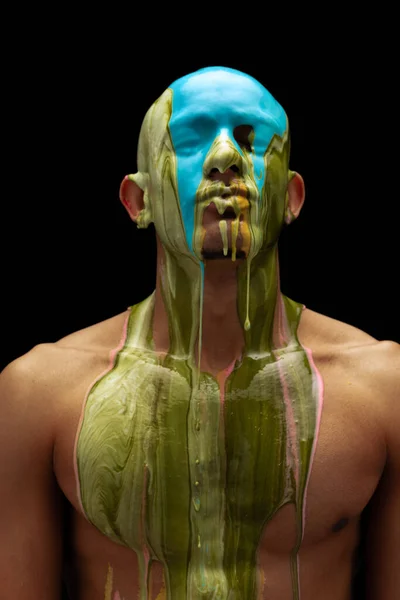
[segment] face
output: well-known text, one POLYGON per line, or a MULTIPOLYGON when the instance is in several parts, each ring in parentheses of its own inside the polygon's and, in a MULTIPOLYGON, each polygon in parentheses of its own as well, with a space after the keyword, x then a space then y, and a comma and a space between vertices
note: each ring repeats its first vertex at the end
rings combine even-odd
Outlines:
POLYGON ((191 252, 200 260, 226 257, 233 260, 253 254, 264 240, 268 214, 265 182, 268 169, 267 151, 274 139, 282 139, 287 129, 287 120, 285 112, 264 87, 251 77, 231 69, 209 68, 194 73, 180 79, 171 85, 172 95, 172 110, 169 122, 169 129, 175 157, 177 187, 182 218, 187 244, 191 252))
POLYGON ((145 117, 140 134, 138 150, 138 173, 130 176, 144 192, 144 207, 140 209, 137 221, 139 227, 145 227, 153 220, 158 236, 165 249, 177 256, 185 256, 197 262, 215 258, 252 258, 262 250, 274 244, 284 223, 287 197, 289 145, 288 125, 285 112, 266 89, 254 79, 235 70, 217 67, 204 69, 179 79, 170 86, 151 107, 145 117))

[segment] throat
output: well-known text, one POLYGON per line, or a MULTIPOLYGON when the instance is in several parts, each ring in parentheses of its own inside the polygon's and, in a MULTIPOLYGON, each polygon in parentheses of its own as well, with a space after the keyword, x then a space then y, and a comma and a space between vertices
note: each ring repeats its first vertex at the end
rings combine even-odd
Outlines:
MULTIPOLYGON (((237 265, 231 263, 227 269, 227 264, 221 264, 217 261, 211 264, 207 263, 205 267, 204 276, 203 307, 201 329, 201 354, 200 369, 215 374, 227 369, 242 355, 245 343, 244 329, 238 314, 237 298, 238 292, 237 265)), ((196 354, 198 350, 196 343, 196 354)))
MULTIPOLYGON (((202 328, 201 356, 200 367, 202 371, 207 371, 214 375, 226 369, 242 356, 245 344, 245 339, 244 332, 237 313, 236 306, 229 308, 227 306, 225 313, 217 315, 204 313, 202 328)), ((198 361, 198 344, 196 344, 196 357, 198 361)))
POLYGON ((160 243, 160 250, 157 261, 157 276, 154 311, 151 335, 153 346, 157 353, 169 355, 197 366, 210 373, 217 373, 245 357, 256 358, 269 355, 273 349, 286 346, 293 334, 293 323, 298 321, 298 308, 285 301, 280 293, 278 256, 276 248, 245 261, 215 260, 198 265, 193 261, 164 252, 160 243))

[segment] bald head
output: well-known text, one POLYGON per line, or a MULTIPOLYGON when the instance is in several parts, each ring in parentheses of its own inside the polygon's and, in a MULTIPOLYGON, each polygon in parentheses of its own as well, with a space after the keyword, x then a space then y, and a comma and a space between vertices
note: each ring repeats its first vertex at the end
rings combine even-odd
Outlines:
MULTIPOLYGON (((259 250, 268 237, 265 232, 268 212, 282 224, 284 220, 285 200, 288 177, 288 121, 284 110, 263 85, 251 76, 236 70, 223 67, 210 67, 194 72, 173 82, 148 111, 141 129, 138 151, 139 174, 130 177, 144 190, 144 207, 138 219, 139 225, 144 226, 150 221, 154 222, 161 241, 169 247, 202 259, 202 244, 207 237, 204 227, 204 212, 212 202, 222 215, 225 202, 235 213, 237 230, 236 241, 251 253, 259 250), (235 173, 235 177, 221 178, 215 183, 215 173, 222 174, 227 170, 235 173), (229 182, 229 186, 220 184, 222 179, 229 182), (268 196, 273 196, 274 209, 268 196)), ((281 229, 276 222, 273 237, 281 229)), ((220 228, 220 241, 227 227, 220 228)), ((232 235, 225 237, 232 246, 232 235)))
POLYGON ((174 95, 173 112, 185 113, 193 113, 206 111, 216 119, 227 117, 227 112, 233 111, 238 118, 252 116, 261 122, 269 121, 274 123, 283 132, 286 127, 286 115, 283 109, 263 85, 251 76, 237 70, 223 67, 210 67, 202 69, 178 79, 170 85, 174 95))

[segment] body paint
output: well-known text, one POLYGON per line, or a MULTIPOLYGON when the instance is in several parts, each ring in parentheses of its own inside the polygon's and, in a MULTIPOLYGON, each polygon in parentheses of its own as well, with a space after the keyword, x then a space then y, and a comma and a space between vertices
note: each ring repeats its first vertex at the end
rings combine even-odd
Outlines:
POLYGON ((111 566, 112 565, 108 565, 107 575, 105 587, 104 600, 112 600, 113 580, 113 570, 111 566))
POLYGON ((111 565, 109 563, 108 567, 105 587, 104 596, 104 600, 125 600, 120 595, 118 590, 113 593, 113 569, 111 565))
MULTIPOLYGON (((254 128, 254 153, 241 149, 231 134, 246 116, 243 97, 239 98, 233 113, 222 115, 220 103, 213 104, 216 117, 212 125, 200 115, 204 137, 196 151, 184 153, 189 129, 185 120, 196 114, 192 106, 185 114, 185 101, 194 91, 204 99, 206 92, 188 80, 172 85, 149 110, 142 129, 138 157, 139 173, 131 177, 146 192, 140 224, 153 220, 164 249, 160 285, 169 325, 170 349, 164 358, 155 352, 152 329, 155 294, 132 308, 124 340, 111 369, 92 386, 86 398, 76 444, 76 466, 80 496, 85 515, 106 537, 135 551, 139 559, 141 600, 148 599, 152 560, 162 563, 164 571, 166 599, 246 600, 261 597, 266 575, 257 567, 259 544, 266 526, 280 508, 291 502, 296 509, 296 541, 290 557, 294 600, 300 599, 298 553, 303 535, 306 493, 317 439, 322 403, 322 383, 308 350, 301 347, 296 333, 303 307, 280 293, 277 242, 287 211, 287 194, 289 143, 286 115, 267 92, 249 82, 250 105, 257 108, 251 124, 254 128), (239 228, 246 258, 238 267, 238 312, 245 334, 245 349, 241 358, 217 378, 200 370, 204 273, 208 266, 202 261, 203 215, 211 201, 223 208, 225 187, 206 178, 212 164, 225 171, 233 162, 240 162, 241 180, 231 186, 229 199, 237 217, 231 225, 231 260, 236 259, 239 228)), ((234 78, 230 91, 238 88, 237 74, 222 69, 225 83, 227 74, 234 78)), ((220 221, 223 255, 227 244, 220 221)))
POLYGON ((227 224, 226 220, 222 220, 219 222, 219 226, 223 243, 223 252, 224 256, 227 256, 228 250, 228 239, 227 228, 227 224))
POLYGON ((251 117, 255 134, 252 160, 248 162, 248 168, 260 175, 254 181, 260 194, 264 185, 265 175, 264 153, 272 137, 276 134, 282 137, 287 127, 286 115, 280 106, 268 91, 255 79, 232 69, 207 68, 179 79, 170 86, 173 94, 173 109, 169 125, 177 160, 177 183, 188 248, 192 250, 194 233, 196 222, 193 210, 193 199, 196 195, 203 178, 207 156, 222 171, 229 167, 235 160, 229 160, 229 153, 213 158, 211 149, 213 145, 217 154, 218 146, 226 142, 242 155, 243 150, 232 135, 234 128, 248 122, 249 114, 249 104, 252 108, 251 117))

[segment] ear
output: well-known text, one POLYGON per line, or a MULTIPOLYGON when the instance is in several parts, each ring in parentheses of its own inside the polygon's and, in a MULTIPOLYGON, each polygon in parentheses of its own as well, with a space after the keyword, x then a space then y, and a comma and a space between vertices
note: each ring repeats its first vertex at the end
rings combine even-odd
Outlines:
POLYGON ((128 212, 132 220, 136 223, 140 212, 144 209, 144 192, 132 178, 132 176, 126 176, 123 180, 120 187, 119 196, 122 203, 128 212))
POLYGON ((304 203, 305 195, 305 187, 303 178, 297 173, 289 170, 289 179, 287 189, 287 200, 285 218, 285 222, 288 224, 297 218, 304 203))

